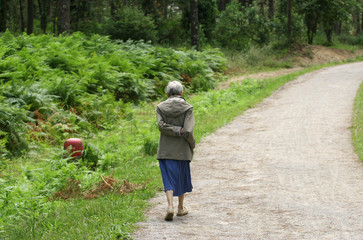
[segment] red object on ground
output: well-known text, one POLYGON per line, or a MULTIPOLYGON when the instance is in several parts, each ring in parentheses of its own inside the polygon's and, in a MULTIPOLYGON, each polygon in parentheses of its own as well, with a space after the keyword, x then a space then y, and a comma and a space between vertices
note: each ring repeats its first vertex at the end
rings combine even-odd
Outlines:
POLYGON ((82 140, 78 138, 69 138, 71 139, 67 139, 64 144, 64 149, 69 149, 72 154, 72 157, 77 158, 81 157, 82 153, 84 149, 84 146, 82 140))

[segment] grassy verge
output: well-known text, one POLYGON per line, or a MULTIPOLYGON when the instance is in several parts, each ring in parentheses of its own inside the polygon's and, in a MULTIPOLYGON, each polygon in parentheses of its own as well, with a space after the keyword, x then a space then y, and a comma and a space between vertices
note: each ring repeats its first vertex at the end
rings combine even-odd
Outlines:
POLYGON ((361 84, 356 97, 354 105, 353 123, 352 128, 352 137, 354 146, 357 153, 361 161, 363 161, 363 84, 361 84))
MULTIPOLYGON (((148 206, 147 201, 159 191, 162 185, 155 155, 159 133, 157 129, 153 104, 146 104, 132 110, 132 114, 126 120, 117 123, 117 127, 111 131, 100 132, 86 140, 97 146, 102 155, 101 161, 106 170, 102 174, 112 176, 116 179, 126 179, 133 183, 147 183, 146 187, 127 194, 105 194, 91 200, 80 198, 72 198, 67 201, 60 200, 50 201, 39 198, 35 193, 39 190, 53 192, 45 186, 40 186, 33 183, 45 184, 46 175, 57 173, 58 179, 65 181, 69 178, 81 179, 80 187, 86 189, 88 184, 101 177, 100 173, 83 170, 79 163, 61 163, 58 158, 48 160, 53 164, 28 166, 20 162, 17 176, 23 179, 20 184, 14 189, 11 184, 0 182, 0 187, 8 189, 4 192, 12 197, 2 196, 1 201, 15 201, 18 205, 6 208, 8 212, 0 212, 0 219, 4 224, 0 229, 0 239, 128 239, 131 232, 135 230, 135 223, 143 219, 143 212, 148 206)), ((211 91, 197 94, 186 98, 194 107, 196 122, 195 134, 198 141, 235 118, 249 108, 253 107, 284 84, 304 74, 333 64, 312 67, 281 77, 272 78, 263 80, 246 80, 241 84, 233 84, 230 88, 218 91, 211 91)), ((58 154, 49 154, 54 157, 58 154)), ((359 106, 363 105, 362 100, 359 106)), ((29 153, 35 155, 38 153, 29 153)))

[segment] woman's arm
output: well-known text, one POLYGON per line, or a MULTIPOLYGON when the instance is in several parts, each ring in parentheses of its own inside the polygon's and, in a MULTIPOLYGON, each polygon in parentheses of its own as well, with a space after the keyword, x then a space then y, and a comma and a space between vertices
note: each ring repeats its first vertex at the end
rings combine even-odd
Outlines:
POLYGON ((156 113, 159 130, 161 133, 170 136, 181 136, 181 128, 183 127, 172 125, 173 124, 168 124, 164 122, 161 112, 159 109, 160 108, 157 108, 156 113))
POLYGON ((189 144, 189 145, 193 150, 195 147, 195 140, 193 132, 195 122, 194 121, 194 117, 193 110, 191 107, 186 113, 183 129, 182 128, 183 133, 182 135, 189 144))

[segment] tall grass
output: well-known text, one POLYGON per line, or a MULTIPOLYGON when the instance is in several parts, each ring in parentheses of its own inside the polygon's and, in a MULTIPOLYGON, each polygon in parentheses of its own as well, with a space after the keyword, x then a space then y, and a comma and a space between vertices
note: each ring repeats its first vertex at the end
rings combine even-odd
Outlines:
POLYGON ((292 60, 287 57, 287 50, 279 50, 273 49, 272 45, 261 47, 257 47, 253 46, 246 51, 241 51, 229 50, 225 49, 224 52, 225 56, 229 59, 228 64, 228 73, 235 75, 249 73, 253 73, 261 71, 269 71, 284 68, 292 68, 292 60))
POLYGON ((358 155, 360 160, 363 161, 363 84, 361 84, 356 96, 354 105, 353 124, 351 129, 353 142, 355 149, 358 155))
MULTIPOLYGON (((143 212, 148 206, 147 200, 160 190, 162 185, 159 169, 155 158, 159 134, 155 117, 155 103, 140 101, 138 105, 114 101, 115 95, 104 93, 76 97, 79 89, 69 88, 66 83, 75 80, 71 77, 53 79, 47 82, 61 93, 62 102, 55 106, 62 110, 62 114, 50 114, 45 124, 39 119, 40 131, 29 131, 27 137, 31 138, 28 151, 21 156, 10 160, 3 155, 0 162, 0 239, 129 239, 129 233, 135 229, 134 223, 143 219, 143 212), (83 193, 91 190, 108 175, 119 181, 125 180, 134 184, 144 184, 142 188, 126 194, 110 190, 91 200, 76 194, 66 201, 54 197, 54 193, 69 188, 69 182, 76 183, 73 187, 83 193), (66 157, 67 153, 61 149, 62 138, 79 136, 83 138, 87 146, 87 154, 85 158, 76 161, 66 157), (74 104, 82 108, 82 117, 74 112, 74 104), (54 136, 58 136, 60 130, 63 134, 56 141, 54 136), (102 122, 97 112, 102 112, 102 122), (101 125, 101 127, 89 127, 91 122, 94 126, 101 125)), ((184 96, 194 107, 196 121, 195 136, 198 141, 233 119, 247 109, 254 106, 281 86, 302 74, 323 67, 318 66, 281 77, 262 80, 249 79, 240 84, 233 85, 228 89, 218 91, 210 90, 203 92, 196 90, 196 94, 184 96)), ((103 89, 111 88, 107 69, 116 66, 133 69, 129 62, 117 57, 108 59, 111 66, 103 64, 103 59, 101 55, 88 60, 93 64, 91 82, 90 86, 86 85, 87 91, 101 91, 91 83, 98 82, 103 89)), ((55 92, 49 91, 38 98, 40 94, 31 93, 19 88, 19 94, 26 99, 33 99, 32 104, 41 103, 53 108, 52 102, 55 92)), ((201 66, 200 61, 194 61, 195 55, 178 51, 178 55, 191 60, 179 67, 189 76, 196 76, 201 66)), ((81 62, 70 63, 68 58, 62 58, 58 56, 47 63, 63 71, 74 71, 73 67, 81 62)), ((204 70, 208 79, 211 70, 221 68, 221 62, 212 60, 214 55, 206 54, 203 59, 209 67, 204 70)), ((140 53, 135 61, 139 63, 139 67, 156 76, 142 61, 140 54, 147 52, 150 46, 142 44, 136 47, 140 53)), ((86 43, 88 48, 97 53, 107 53, 107 45, 86 43)), ((0 152, 5 149, 9 134, 0 131, 0 152)), ((257 53, 251 53, 252 62, 263 58, 257 53)), ((125 73, 122 79, 133 79, 132 73, 125 73)), ((162 69, 166 67, 162 63, 152 62, 162 69)), ((128 51, 135 46, 129 44, 125 47, 128 51)), ((79 71, 80 76, 89 76, 85 72, 79 71)), ((174 59, 172 63, 179 66, 179 60, 174 59)), ((196 79, 196 85, 204 86, 196 79)), ((7 79, 8 73, 0 76, 7 79)), ((92 41, 103 41, 95 37, 92 41)), ((15 76, 22 78, 16 70, 15 76)), ((161 71, 156 74, 165 77, 161 71)), ((41 75, 36 75, 41 83, 41 75)), ((19 113, 14 109, 13 116, 19 113)), ((50 108, 40 108, 44 111, 50 108)))
MULTIPOLYGON (((6 239, 63 239, 66 233, 69 238, 103 239, 128 238, 128 234, 134 230, 134 223, 143 219, 143 210, 147 208, 147 200, 160 190, 162 185, 155 155, 159 135, 155 118, 155 105, 149 103, 134 108, 127 120, 116 123, 117 127, 109 131, 102 131, 86 140, 97 146, 100 156, 98 163, 98 171, 94 172, 89 170, 80 162, 71 162, 54 157, 49 159, 45 158, 42 162, 32 166, 22 163, 23 168, 18 169, 21 178, 11 177, 9 171, 7 176, 2 176, 0 192, 1 226, 0 231, 6 239), (125 179, 134 183, 147 183, 146 187, 129 194, 121 195, 113 193, 104 195, 92 200, 85 200, 81 198, 75 198, 68 201, 58 200, 49 201, 49 195, 61 185, 65 186, 68 179, 80 180, 79 187, 85 190, 89 189, 103 176, 111 175, 116 179, 125 179)), ((201 139, 233 119, 247 109, 253 107, 270 94, 284 84, 302 74, 320 68, 315 67, 281 77, 263 80, 247 80, 240 84, 236 84, 225 90, 203 92, 186 98, 194 107, 196 123, 195 134, 197 141, 201 139)))

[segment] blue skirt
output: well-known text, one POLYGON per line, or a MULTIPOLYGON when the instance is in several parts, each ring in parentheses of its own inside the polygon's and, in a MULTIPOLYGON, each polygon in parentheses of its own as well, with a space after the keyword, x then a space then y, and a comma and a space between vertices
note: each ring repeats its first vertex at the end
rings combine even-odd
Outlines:
POLYGON ((187 192, 191 192, 193 187, 191 182, 190 165, 190 160, 159 160, 159 164, 162 176, 164 187, 164 191, 172 190, 174 191, 173 196, 180 196, 187 192))

